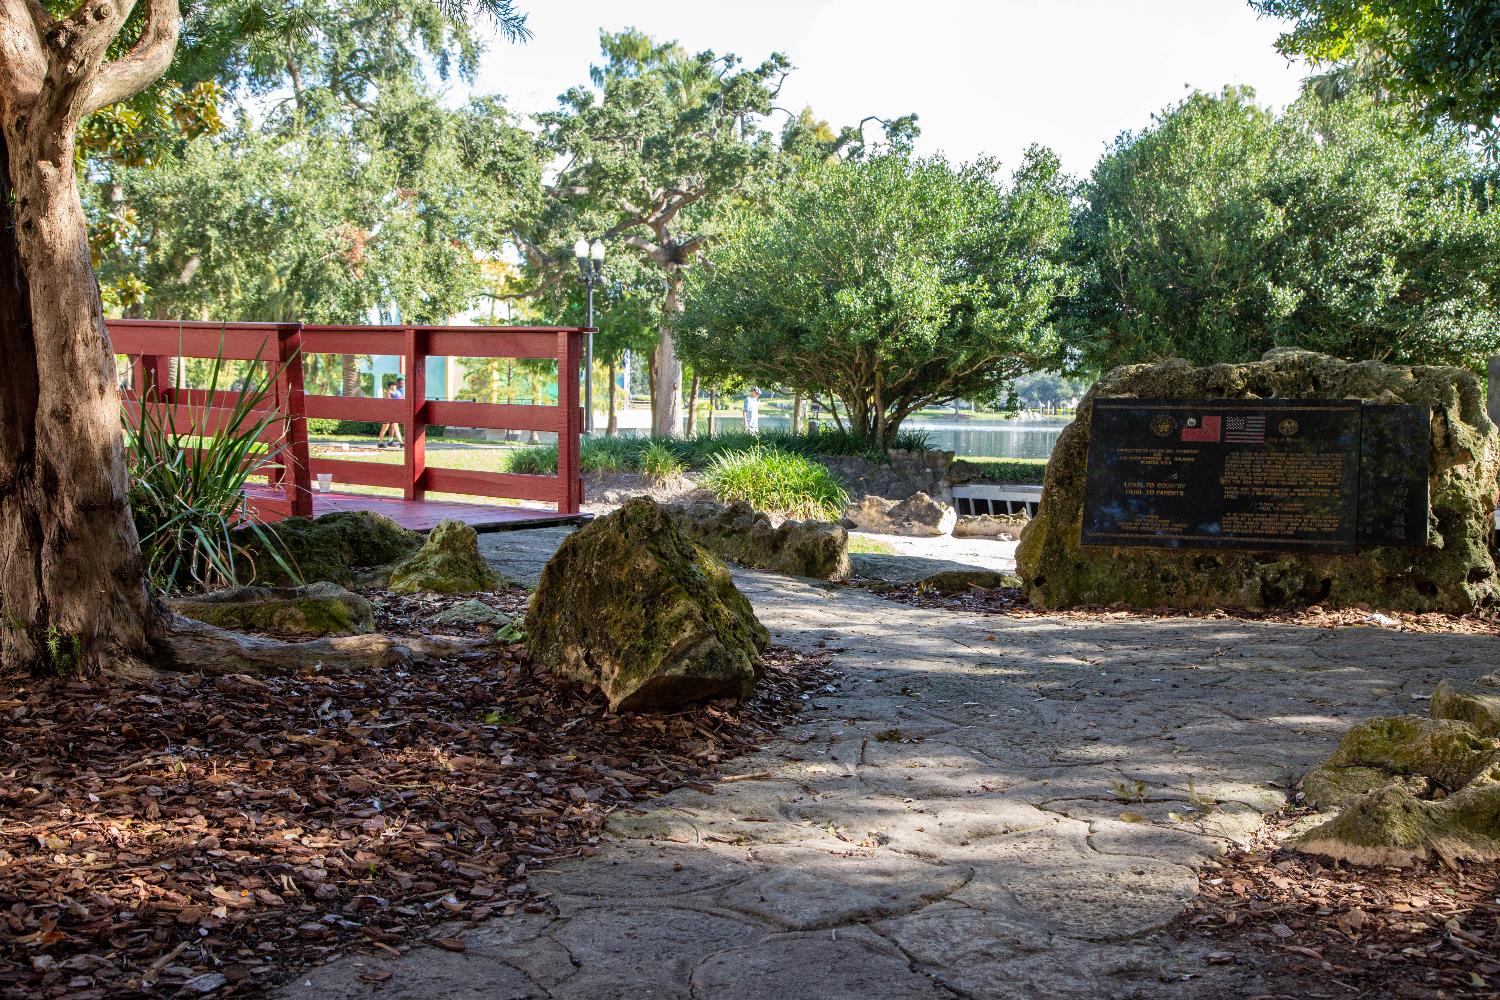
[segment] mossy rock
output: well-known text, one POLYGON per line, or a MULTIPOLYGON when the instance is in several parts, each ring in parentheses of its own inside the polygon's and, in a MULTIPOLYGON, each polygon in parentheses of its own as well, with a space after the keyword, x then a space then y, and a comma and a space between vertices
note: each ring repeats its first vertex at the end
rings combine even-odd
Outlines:
POLYGON ((367 512, 340 512, 312 518, 291 517, 261 528, 271 534, 299 579, 289 575, 257 535, 249 528, 237 530, 233 541, 244 550, 236 561, 242 578, 260 584, 283 586, 324 581, 347 585, 354 583, 355 569, 382 566, 407 557, 419 547, 422 537, 381 515, 367 512))
POLYGON ((1482 736, 1492 738, 1500 737, 1500 695, 1458 692, 1449 681, 1442 681, 1432 696, 1430 709, 1432 718, 1452 720, 1466 723, 1482 736))
POLYGON ((227 630, 262 632, 285 638, 303 638, 366 633, 373 629, 373 610, 368 601, 336 584, 320 582, 304 586, 281 588, 251 586, 174 600, 170 605, 180 614, 227 630))
POLYGON ((1480 736, 1474 729, 1465 723, 1443 719, 1434 720, 1414 715, 1369 719, 1356 725, 1344 736, 1335 752, 1323 766, 1327 768, 1375 768, 1388 774, 1424 777, 1449 791, 1459 789, 1483 770, 1497 748, 1497 744, 1480 736))
POLYGON ((1334 818, 1297 838, 1292 845, 1300 851, 1354 864, 1407 866, 1439 856, 1480 861, 1500 860, 1500 782, 1491 772, 1440 801, 1422 800, 1398 785, 1386 786, 1355 799, 1334 818))
POLYGON ((1500 578, 1492 551, 1500 438, 1485 412, 1482 387, 1476 375, 1458 368, 1397 366, 1371 361, 1352 363, 1305 351, 1276 350, 1259 362, 1196 367, 1182 360, 1117 368, 1102 377, 1081 403, 1075 420, 1062 432, 1048 463, 1039 512, 1022 534, 1017 553, 1018 569, 1033 604, 1049 608, 1126 603, 1137 607, 1228 608, 1261 611, 1287 607, 1367 605, 1401 610, 1467 613, 1500 600, 1500 578), (1410 404, 1431 407, 1429 544, 1412 547, 1373 547, 1352 555, 1272 552, 1082 546, 1080 536, 1093 400, 1104 397, 1183 399, 1354 399, 1383 404, 1410 404))
POLYGON ((563 678, 602 691, 613 711, 666 710, 711 697, 747 697, 762 672, 760 655, 770 640, 745 597, 738 591, 725 564, 685 534, 670 510, 645 498, 635 498, 569 536, 543 570, 525 622, 530 654, 563 678))
POLYGON ((1014 576, 994 571, 980 570, 949 570, 932 574, 918 581, 917 586, 918 593, 936 593, 944 595, 953 595, 967 592, 972 589, 988 589, 1000 587, 1019 587, 1021 583, 1020 579, 1014 576))
POLYGON ((720 558, 745 566, 794 576, 845 583, 853 575, 848 549, 848 532, 843 526, 829 522, 788 520, 774 527, 768 515, 756 511, 745 501, 726 504, 699 502, 674 504, 669 508, 686 534, 720 558))
POLYGON ((1407 865, 1436 855, 1481 860, 1500 860, 1500 741, 1486 737, 1466 719, 1444 717, 1446 713, 1474 715, 1477 696, 1465 696, 1444 682, 1433 702, 1433 720, 1411 715, 1368 720, 1349 730, 1330 759, 1305 777, 1301 786, 1309 804, 1319 809, 1338 808, 1338 815, 1291 842, 1297 850, 1358 864, 1407 865))
POLYGON ((444 594, 459 594, 497 590, 505 583, 485 561, 479 551, 477 533, 473 527, 457 520, 446 520, 434 527, 420 549, 391 570, 388 589, 397 593, 430 592, 444 594))

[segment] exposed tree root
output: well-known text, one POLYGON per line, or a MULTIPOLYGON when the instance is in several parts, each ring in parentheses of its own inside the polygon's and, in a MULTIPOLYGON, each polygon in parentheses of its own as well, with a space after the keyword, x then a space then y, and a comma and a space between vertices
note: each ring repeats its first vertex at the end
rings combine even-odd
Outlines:
POLYGON ((178 615, 171 615, 156 643, 161 655, 152 667, 166 670, 199 672, 210 675, 241 674, 296 674, 312 671, 328 674, 344 674, 386 669, 417 659, 451 657, 489 647, 494 640, 440 637, 402 637, 398 640, 378 633, 293 642, 231 632, 178 615))

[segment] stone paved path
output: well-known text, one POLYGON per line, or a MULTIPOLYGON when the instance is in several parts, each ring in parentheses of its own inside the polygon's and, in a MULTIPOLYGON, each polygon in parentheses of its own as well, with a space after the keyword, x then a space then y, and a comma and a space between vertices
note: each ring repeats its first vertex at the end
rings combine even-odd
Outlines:
MULTIPOLYGON (((779 643, 835 648, 843 678, 763 752, 733 762, 713 794, 684 790, 612 818, 600 853, 538 875, 557 913, 519 916, 464 929, 465 954, 418 946, 398 960, 351 956, 295 978, 280 996, 325 999, 372 996, 359 971, 391 971, 380 995, 389 998, 700 998, 707 1000, 1161 997, 1234 997, 1258 992, 1246 975, 1176 948, 1159 932, 1197 891, 1195 867, 1253 829, 1293 777, 1327 751, 1354 717, 1425 709, 1424 695, 1444 676, 1468 681, 1500 665, 1500 638, 1409 635, 1367 628, 1328 631, 1225 620, 1000 618, 909 608, 855 590, 742 572, 741 584, 779 643)), ((526 539, 489 536, 485 545, 510 551, 503 568, 521 580, 557 539, 529 531, 526 539)))

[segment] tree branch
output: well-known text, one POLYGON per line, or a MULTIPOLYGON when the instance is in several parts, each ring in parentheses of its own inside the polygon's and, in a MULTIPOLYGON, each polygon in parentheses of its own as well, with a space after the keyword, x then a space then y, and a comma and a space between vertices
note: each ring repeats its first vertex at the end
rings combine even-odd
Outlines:
POLYGON ((29 104, 39 92, 46 73, 46 59, 41 40, 45 32, 55 26, 56 22, 36 0, 0 0, 0 21, 13 26, 13 30, 0 33, 0 77, 11 107, 29 104), (25 28, 29 23, 31 30, 25 28))
POLYGON ((148 6, 140 37, 134 47, 123 57, 102 67, 84 104, 84 114, 91 113, 109 105, 135 96, 159 78, 171 63, 178 39, 181 17, 177 0, 148 0, 148 6))

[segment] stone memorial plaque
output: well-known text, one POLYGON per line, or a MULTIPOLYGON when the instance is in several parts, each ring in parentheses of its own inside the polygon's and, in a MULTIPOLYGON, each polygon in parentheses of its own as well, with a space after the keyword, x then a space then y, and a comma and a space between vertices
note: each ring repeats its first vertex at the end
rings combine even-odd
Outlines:
POLYGON ((1431 410, 1425 406, 1364 404, 1362 411, 1360 450, 1359 511, 1358 546, 1418 546, 1427 544, 1429 527, 1431 440, 1431 410))
POLYGON ((1107 398, 1094 400, 1083 512, 1082 543, 1092 545, 1254 549, 1336 553, 1354 553, 1358 539, 1361 402, 1340 400, 1156 400, 1107 398))

